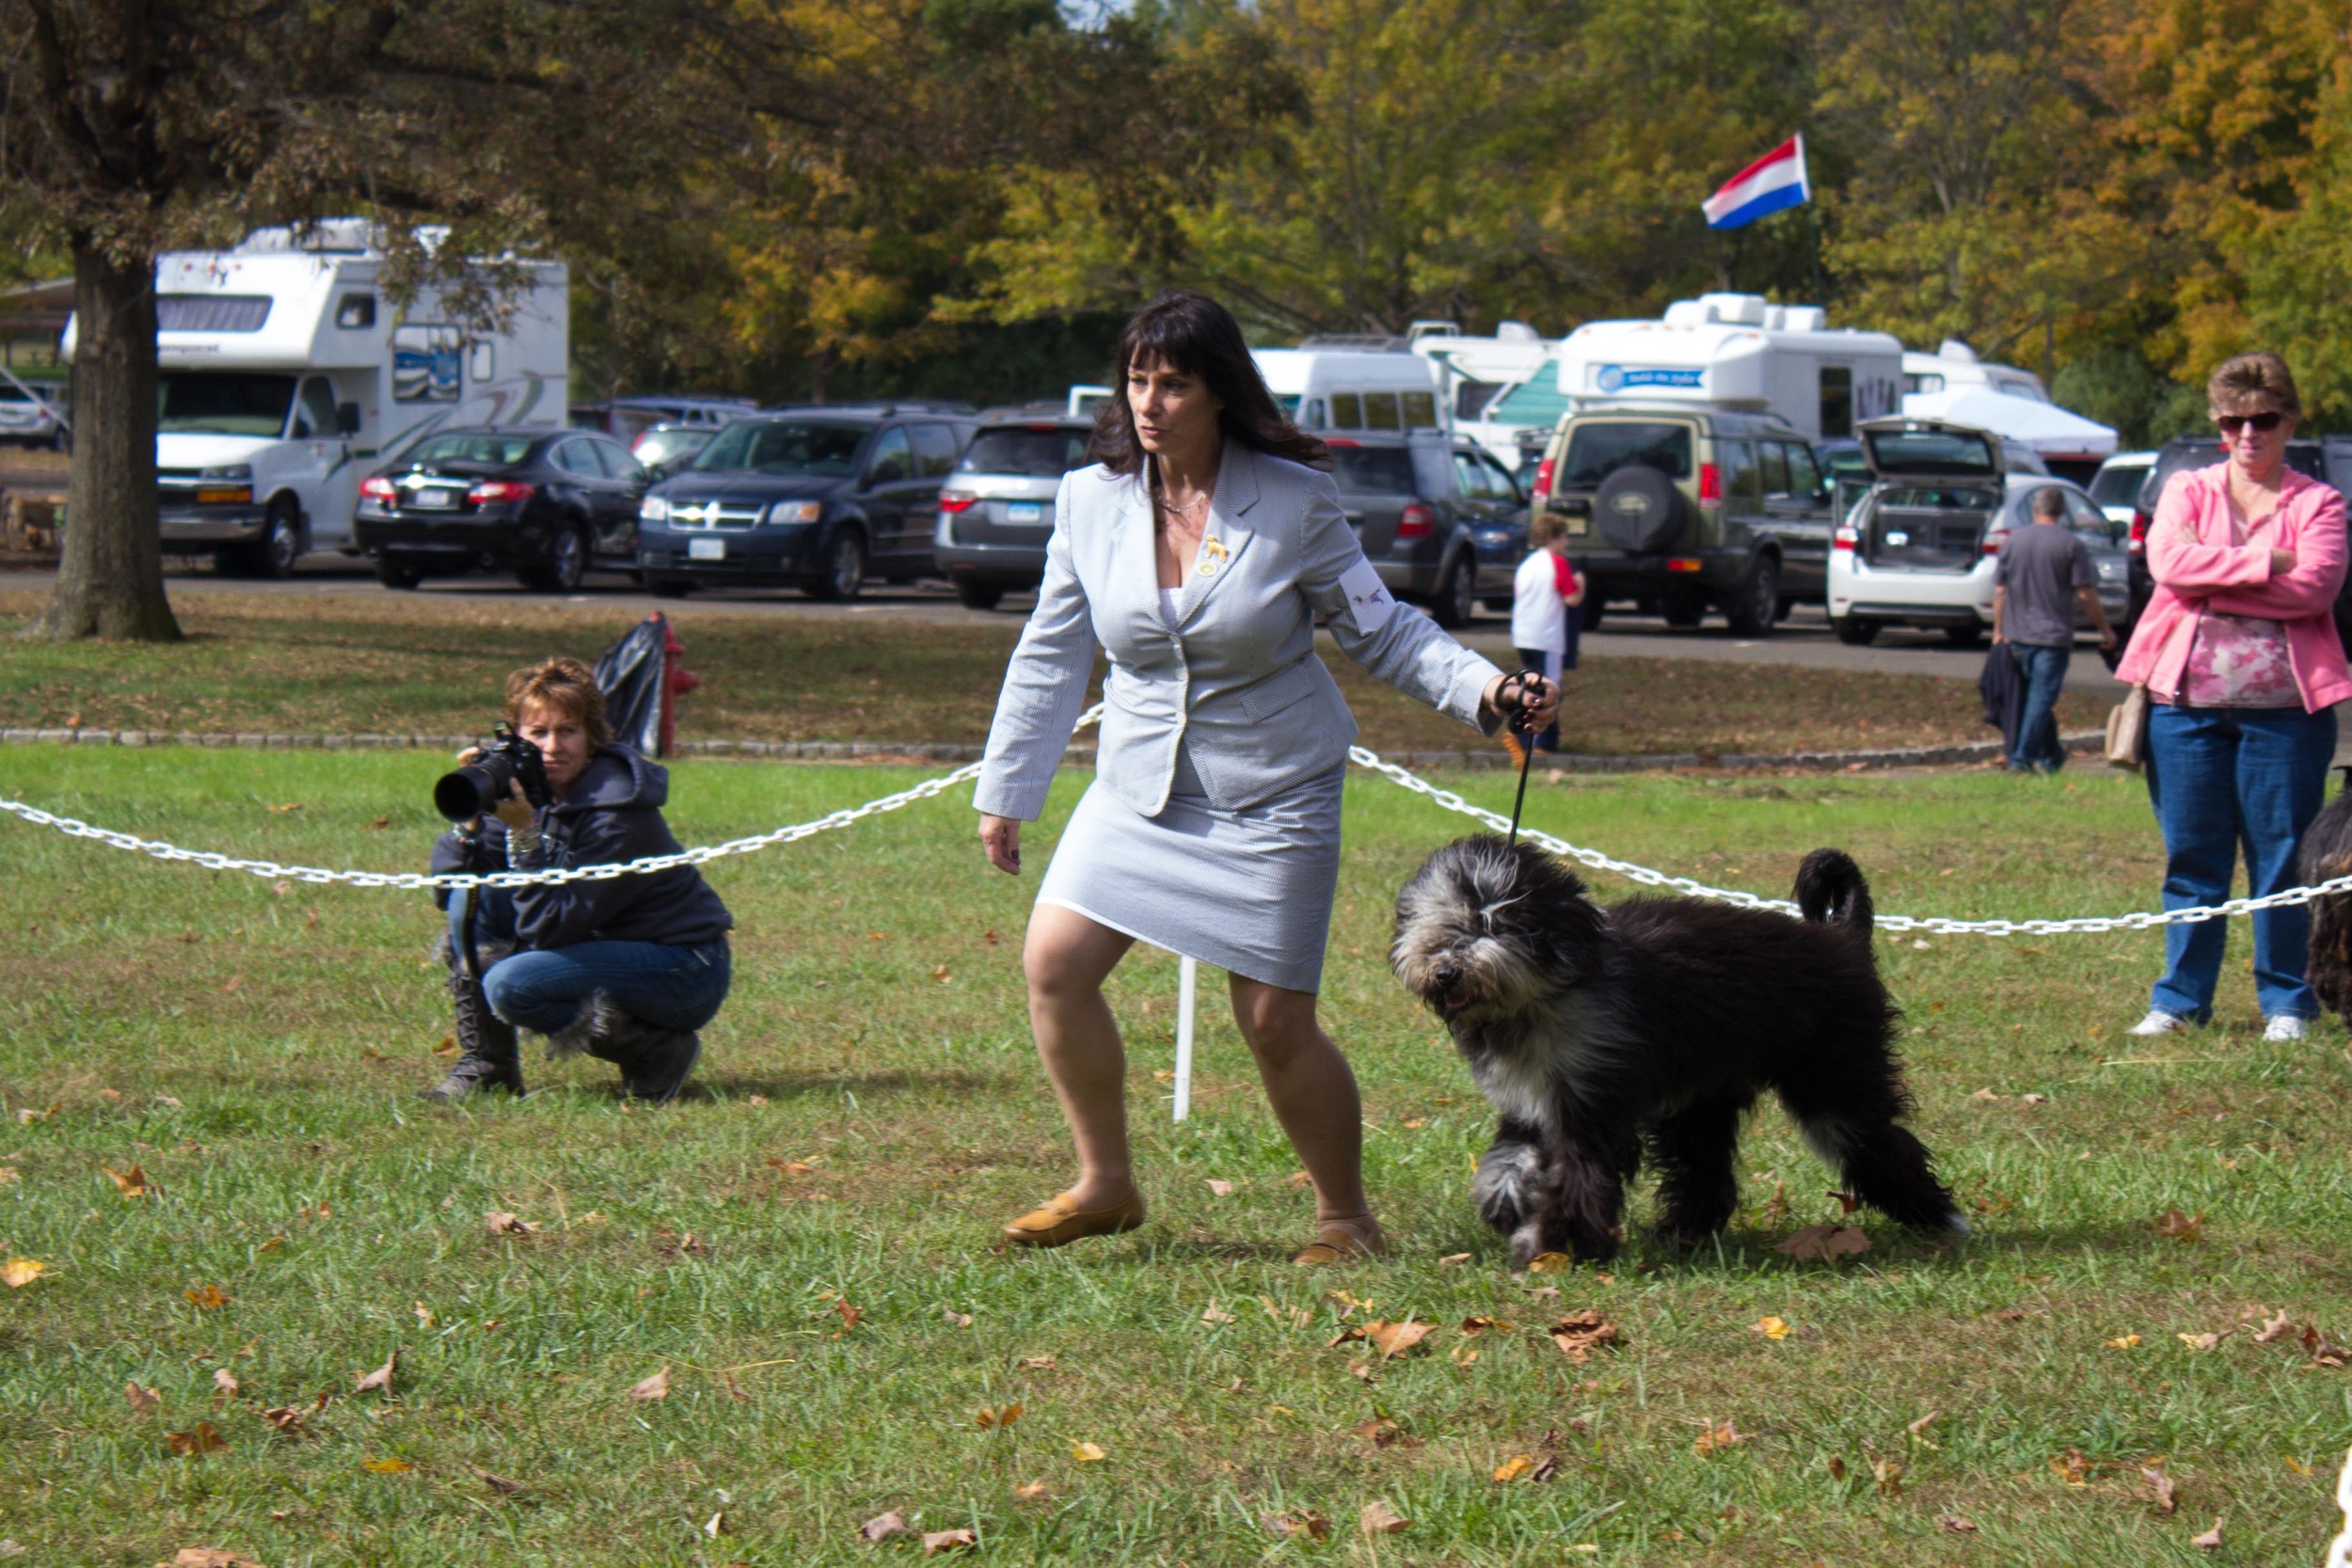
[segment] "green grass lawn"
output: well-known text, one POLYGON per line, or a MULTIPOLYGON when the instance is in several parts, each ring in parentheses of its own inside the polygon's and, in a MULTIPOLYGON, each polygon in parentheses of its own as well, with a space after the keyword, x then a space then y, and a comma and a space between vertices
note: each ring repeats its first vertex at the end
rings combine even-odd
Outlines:
MULTIPOLYGON (((1807 1565, 2314 1563, 2338 1520, 2328 1497, 2352 1428, 2352 1370, 2318 1368, 2294 1337, 2255 1342, 2266 1314, 2352 1339, 2352 1070, 2332 1021, 2295 1047, 2261 1044, 2236 925, 2217 1028, 2186 1039, 2126 1041, 2160 953, 2155 935, 1883 941, 1927 1140, 1979 1227, 1960 1243, 1910 1239, 1862 1212, 1872 1250, 1841 1265, 1792 1260, 1773 1245, 1836 1214, 1828 1174, 1769 1111, 1744 1144, 1745 1207, 1718 1249, 1682 1257, 1633 1243, 1610 1270, 1517 1276, 1464 1196, 1491 1118, 1438 1030, 1383 966, 1388 900, 1458 818, 1358 774, 1324 1005, 1365 1086, 1369 1175, 1398 1252, 1347 1271, 1295 1271, 1311 1205, 1213 992, 1193 1119, 1168 1120, 1175 961, 1140 952, 1115 976, 1152 1223, 1135 1234, 1035 1257, 992 1251, 995 1227, 1067 1180, 1064 1134, 1028 1046, 1016 952, 1033 884, 985 871, 960 796, 712 870, 739 920, 737 993, 708 1034, 698 1091, 666 1111, 626 1108, 599 1063, 530 1064, 532 1096, 453 1112, 419 1103, 447 1026, 423 895, 272 883, 164 865, 0 819, 8 983, 0 990, 0 1255, 47 1265, 0 1303, 0 1528, 31 1562, 145 1566, 200 1544, 268 1564, 866 1563, 914 1560, 914 1537, 869 1545, 856 1527, 895 1509, 919 1532, 966 1528, 996 1562, 1807 1565), (1384 1361, 1343 1328, 1407 1319, 1438 1325, 1417 1352, 1384 1361), (1547 1332, 1580 1308, 1604 1314, 1622 1338, 1576 1363, 1547 1332), (1313 1514, 1331 1531, 1278 1540, 1263 1520, 1313 1514), (1375 1501, 1411 1524, 1374 1539, 1358 1523, 1375 1501), (389 1393, 354 1389, 398 1353, 389 1393), (2167 1516, 2142 1466, 2179 1488, 2167 1516), (493 1210, 538 1228, 493 1235, 493 1210), (666 1369, 665 1399, 628 1397, 666 1369), (2190 1544, 2221 1516, 2217 1554, 2190 1544)), ((1855 853, 1890 912, 2064 915, 2147 908, 2157 887, 2156 838, 2137 783, 2090 772, 2036 784, 1975 774, 1866 779, 1570 781, 1530 799, 1535 826, 1637 860, 1782 895, 1804 850, 1835 842, 1855 853)), ((422 863, 433 756, 86 752, 35 746, 0 754, 0 792, 138 833, 292 862, 391 869, 422 863)), ((901 786, 914 772, 707 763, 676 768, 672 821, 689 844, 792 822, 901 786)), ((1069 774, 1038 837, 1045 848, 1086 779, 1069 774)), ((1507 810, 1506 779, 1461 783, 1507 810)))
MULTIPOLYGON (((465 595, 373 594, 315 596, 183 594, 175 607, 188 641, 168 646, 10 641, 0 666, 0 726, 456 734, 477 732, 506 672, 560 651, 591 659, 628 626, 628 612, 565 604, 486 605, 465 595)), ((704 686, 681 705, 680 737, 977 743, 985 739, 994 695, 1022 622, 1012 614, 980 626, 867 619, 715 612, 687 604, 670 612, 704 686)), ((1884 747, 1994 738, 1968 682, 1916 675, 1614 657, 1589 660, 1567 682, 1566 750, 1611 755, 1884 747)), ((1364 676, 1325 638, 1322 650, 1362 725, 1364 744, 1384 751, 1477 747, 1476 734, 1364 676)), ((0 587, 0 640, 39 610, 40 594, 0 587)), ((2069 692, 2060 718, 2070 731, 2104 723, 2106 703, 2069 692)))

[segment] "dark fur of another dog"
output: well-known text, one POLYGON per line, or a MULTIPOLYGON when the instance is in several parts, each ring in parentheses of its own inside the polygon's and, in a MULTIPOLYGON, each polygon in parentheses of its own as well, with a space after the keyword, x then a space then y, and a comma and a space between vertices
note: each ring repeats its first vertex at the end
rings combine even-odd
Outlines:
MULTIPOLYGON (((2313 900, 2308 948, 2308 980, 2322 1006, 2339 1014, 2352 1027, 2352 895, 2338 894, 2313 900)), ((2345 787, 2315 816, 2298 842, 2296 881, 2311 886, 2352 873, 2352 767, 2340 768, 2345 787)))
POLYGON ((1645 1153, 1661 1173, 1660 1237, 1687 1243, 1720 1232, 1738 1206, 1734 1159, 1740 1118, 1766 1088, 1774 1092, 1850 1193, 1909 1227, 1965 1232, 1966 1226, 1918 1140, 1899 1123, 1911 1107, 1892 1039, 1899 1013, 1879 978, 1869 942, 1873 915, 1867 882, 1845 853, 1820 848, 1803 862, 1795 890, 1804 919, 1692 898, 1637 898, 1602 910, 1559 859, 1490 834, 1461 839, 1435 853, 1398 895, 1391 963, 1399 977, 1447 1023, 1477 1083, 1502 1117, 1494 1143, 1481 1160, 1472 1196, 1483 1217, 1511 1237, 1517 1262, 1551 1251, 1596 1262, 1615 1253, 1626 1190, 1645 1153))

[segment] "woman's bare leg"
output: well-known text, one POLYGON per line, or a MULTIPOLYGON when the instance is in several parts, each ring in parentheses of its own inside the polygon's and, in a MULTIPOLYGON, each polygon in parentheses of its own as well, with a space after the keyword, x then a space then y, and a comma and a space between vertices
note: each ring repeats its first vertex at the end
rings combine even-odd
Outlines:
POLYGON ((1134 939, 1060 906, 1041 904, 1032 911, 1024 954, 1033 1033, 1040 1054, 1072 1132, 1080 1168, 1079 1180, 1067 1191, 1081 1211, 1102 1210, 1121 1203, 1136 1191, 1126 1127, 1123 1043, 1102 990, 1104 979, 1132 945, 1134 939))
POLYGON ((1378 1236, 1361 1180, 1361 1110, 1357 1084, 1345 1058, 1315 1021, 1315 995, 1232 975, 1231 991, 1236 1021, 1254 1056, 1272 1108, 1312 1180, 1317 1196, 1317 1225, 1339 1224, 1365 1241, 1378 1236))

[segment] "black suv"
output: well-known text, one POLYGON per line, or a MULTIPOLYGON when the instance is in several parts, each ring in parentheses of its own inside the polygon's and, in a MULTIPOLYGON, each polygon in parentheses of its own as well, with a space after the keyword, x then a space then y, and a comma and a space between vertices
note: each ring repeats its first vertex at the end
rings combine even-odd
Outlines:
MULTIPOLYGON (((2153 589, 2146 562, 2145 538, 2166 483, 2184 469, 2210 467, 2225 459, 2218 437, 2198 436, 2169 439, 2160 449, 2139 489, 2129 534, 2130 619, 2135 626, 2153 589)), ((2332 486, 2352 500, 2352 436, 2295 437, 2288 442, 2284 459, 2291 467, 2332 486)), ((2352 649, 2352 576, 2348 578, 2335 609, 2336 625, 2348 651, 2352 649)))
POLYGON ((1397 598, 1425 604, 1438 625, 1454 629, 1471 621, 1482 600, 1509 602, 1514 572, 1525 552, 1524 503, 1511 473, 1471 443, 1433 432, 1391 436, 1369 436, 1329 439, 1333 476, 1343 510, 1383 583, 1397 598))
POLYGON ((648 492, 640 509, 637 564, 652 591, 675 595, 697 586, 798 586, 817 599, 845 600, 856 596, 868 574, 899 583, 934 572, 933 530, 940 490, 977 426, 970 414, 894 405, 873 407, 826 406, 763 413, 730 423, 683 468, 665 477, 648 492))

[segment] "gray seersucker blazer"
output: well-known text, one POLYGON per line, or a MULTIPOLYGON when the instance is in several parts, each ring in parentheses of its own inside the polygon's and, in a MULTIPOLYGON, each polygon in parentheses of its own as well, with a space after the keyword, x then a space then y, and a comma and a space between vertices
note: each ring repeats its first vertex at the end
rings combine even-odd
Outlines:
POLYGON ((1183 745, 1213 806, 1232 811, 1261 803, 1342 762, 1359 731, 1337 685, 1314 653, 1314 617, 1322 614, 1343 650, 1374 675, 1473 726, 1491 730, 1498 721, 1479 713, 1484 688, 1501 672, 1386 592, 1343 517, 1330 476, 1229 441, 1224 450, 1201 551, 1172 632, 1160 618, 1152 510, 1141 478, 1118 478, 1097 464, 1063 478, 1038 603, 1007 669, 975 798, 981 813, 1025 820, 1037 819, 1079 715, 1098 642, 1111 658, 1097 760, 1100 780, 1140 815, 1156 816, 1165 806, 1183 745))

